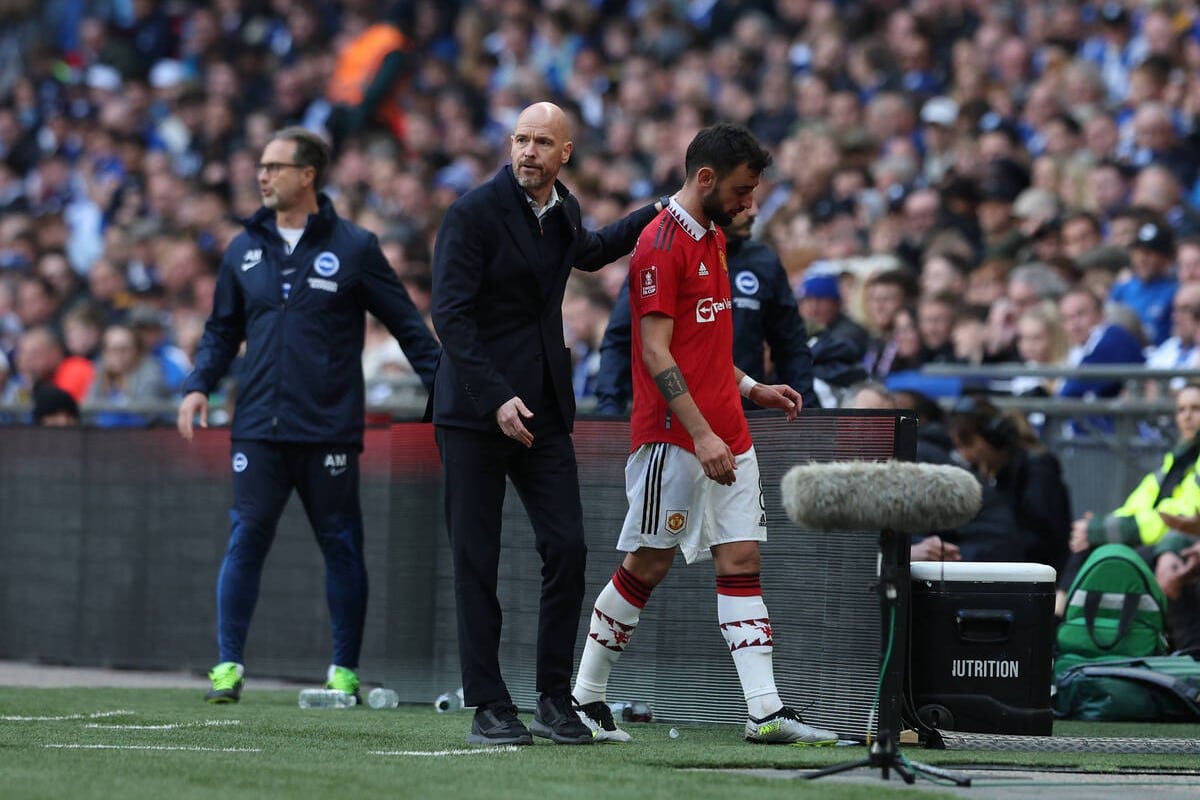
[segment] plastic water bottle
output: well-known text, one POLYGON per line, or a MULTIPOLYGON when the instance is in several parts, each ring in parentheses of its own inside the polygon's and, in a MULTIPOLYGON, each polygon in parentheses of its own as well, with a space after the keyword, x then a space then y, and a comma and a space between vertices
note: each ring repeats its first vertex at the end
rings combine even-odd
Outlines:
POLYGON ((382 687, 378 687, 371 690, 368 696, 368 705, 373 709, 392 709, 397 707, 399 703, 399 694, 394 690, 382 687))
POLYGON ((439 713, 451 713, 456 712, 462 709, 464 704, 463 693, 463 689, 459 687, 456 691, 444 693, 438 696, 434 702, 434 706, 439 713))
POLYGON ((321 688, 322 689, 304 689, 299 692, 299 707, 304 709, 323 708, 348 708, 354 706, 357 702, 354 695, 337 690, 321 688))

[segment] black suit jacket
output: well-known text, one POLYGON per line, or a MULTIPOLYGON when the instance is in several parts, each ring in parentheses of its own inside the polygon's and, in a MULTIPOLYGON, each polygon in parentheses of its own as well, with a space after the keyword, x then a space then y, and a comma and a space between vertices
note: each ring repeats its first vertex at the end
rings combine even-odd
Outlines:
POLYGON ((508 165, 491 180, 466 194, 449 207, 438 233, 433 260, 432 316, 443 350, 434 385, 432 412, 434 424, 496 431, 495 410, 516 395, 533 410, 543 394, 543 377, 549 375, 558 409, 569 431, 573 424, 575 412, 570 353, 564 342, 561 307, 566 283, 572 267, 593 272, 631 251, 642 229, 657 216, 651 204, 598 231, 583 229, 579 203, 560 182, 556 186, 569 231, 569 242, 558 270, 546 278, 535 269, 535 246, 525 194, 517 184, 508 165))

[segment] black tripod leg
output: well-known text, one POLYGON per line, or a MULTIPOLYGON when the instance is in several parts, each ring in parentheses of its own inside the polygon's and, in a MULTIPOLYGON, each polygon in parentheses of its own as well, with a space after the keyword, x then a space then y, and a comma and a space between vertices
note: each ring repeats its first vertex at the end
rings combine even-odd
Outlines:
POLYGON ((925 774, 931 777, 952 781, 955 786, 964 787, 971 787, 971 778, 962 776, 953 772, 922 763, 909 760, 908 764, 911 769, 917 772, 925 774))
POLYGON ((915 774, 906 765, 897 758, 893 758, 889 764, 885 764, 882 769, 882 775, 883 779, 887 780, 889 766, 901 777, 906 784, 911 784, 915 783, 915 774))
POLYGON ((868 767, 872 766, 872 760, 869 758, 846 762, 817 770, 804 776, 804 779, 811 780, 843 772, 862 767, 868 767))

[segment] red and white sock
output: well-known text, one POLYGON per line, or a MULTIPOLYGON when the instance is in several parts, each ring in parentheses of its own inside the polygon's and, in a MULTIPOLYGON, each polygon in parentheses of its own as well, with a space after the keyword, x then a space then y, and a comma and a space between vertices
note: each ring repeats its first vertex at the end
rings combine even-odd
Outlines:
POLYGON ((612 670, 637 626, 641 611, 645 606, 653 589, 620 565, 610 581, 599 594, 595 603, 573 693, 575 700, 581 704, 605 700, 608 680, 612 670))
POLYGON ((773 714, 783 706, 775 684, 772 659, 773 647, 772 631, 768 612, 762 597, 760 575, 716 576, 718 620, 722 634, 729 648, 737 670, 750 716, 756 719, 762 719, 773 714))

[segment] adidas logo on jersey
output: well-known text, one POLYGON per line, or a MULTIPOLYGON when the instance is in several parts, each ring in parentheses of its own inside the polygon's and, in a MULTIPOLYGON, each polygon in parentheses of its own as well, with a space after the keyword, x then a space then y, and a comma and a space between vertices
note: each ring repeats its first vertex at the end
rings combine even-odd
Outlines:
POLYGON ((709 275, 709 273, 703 261, 701 261, 699 265, 698 276, 705 277, 709 275))

